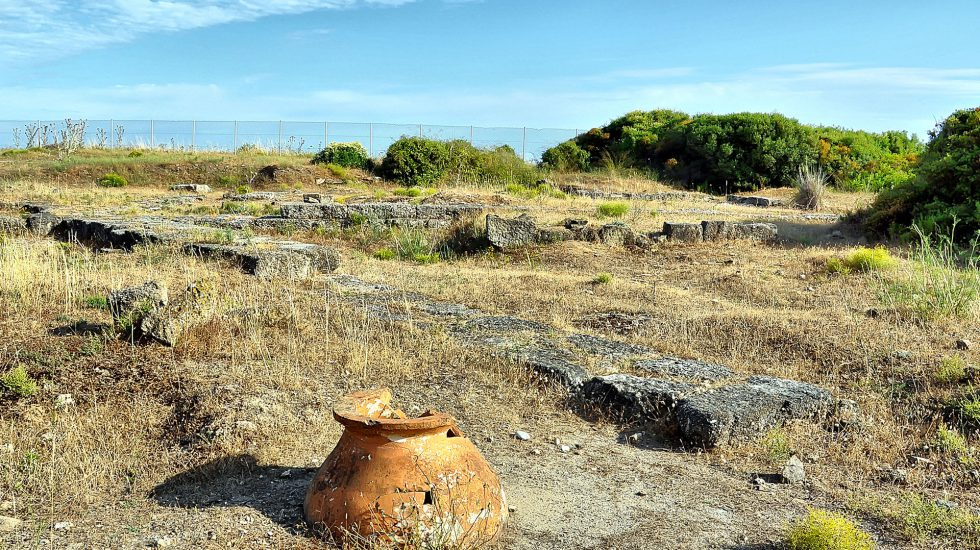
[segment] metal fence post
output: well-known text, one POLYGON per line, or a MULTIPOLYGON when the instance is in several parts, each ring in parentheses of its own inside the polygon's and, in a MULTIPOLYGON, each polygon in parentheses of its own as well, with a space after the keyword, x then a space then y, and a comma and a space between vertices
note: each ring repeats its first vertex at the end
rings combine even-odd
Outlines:
POLYGON ((328 146, 329 142, 329 133, 328 122, 324 122, 324 148, 328 146))
POLYGON ((470 144, 473 145, 474 143, 474 128, 471 124, 470 129, 470 144))
POLYGON ((237 152, 238 146, 238 122, 236 119, 233 123, 233 150, 237 152))
POLYGON ((421 124, 419 124, 419 136, 420 138, 423 137, 423 125, 421 124))
POLYGON ((526 156, 527 134, 527 128, 523 126, 522 148, 522 161, 523 159, 526 163, 526 156))
POLYGON ((191 146, 191 151, 194 151, 196 147, 196 120, 192 120, 192 130, 191 135, 192 139, 191 146))
POLYGON ((154 130, 154 122, 152 119, 149 121, 150 131, 150 148, 152 149, 156 147, 155 145, 154 130))
POLYGON ((278 132, 278 154, 282 156, 282 145, 283 127, 283 123, 280 119, 279 123, 278 132))
POLYGON ((369 123, 369 156, 373 157, 373 123, 369 123))
POLYGON ((115 148, 114 133, 113 129, 114 125, 114 123, 113 119, 110 119, 109 130, 109 137, 110 149, 114 149, 115 148))

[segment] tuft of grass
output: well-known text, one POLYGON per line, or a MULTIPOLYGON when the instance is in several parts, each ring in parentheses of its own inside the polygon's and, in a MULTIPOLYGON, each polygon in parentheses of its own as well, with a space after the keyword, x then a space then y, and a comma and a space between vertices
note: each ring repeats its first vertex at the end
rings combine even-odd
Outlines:
POLYGON ((841 514, 813 508, 808 514, 791 525, 787 535, 787 546, 792 550, 875 550, 876 545, 870 534, 862 530, 853 522, 841 514))
POLYGON ((37 393, 38 389, 37 383, 29 374, 24 365, 17 365, 0 376, 0 385, 8 392, 23 398, 30 397, 37 393))
POLYGON ((103 175, 97 182, 98 185, 102 187, 117 188, 126 186, 128 183, 127 179, 121 175, 113 172, 111 172, 103 175))
POLYGON ((425 232, 415 229, 398 230, 393 233, 393 249, 395 253, 400 259, 413 261, 420 264, 431 264, 438 263, 441 257, 425 232))
POLYGON ((604 217, 622 217, 626 215, 630 209, 629 203, 621 201, 612 201, 600 203, 597 208, 599 216, 604 217))
POLYGON ((785 429, 776 428, 769 431, 762 440, 761 444, 772 461, 776 462, 788 460, 792 452, 785 429))
POLYGON ((945 425, 941 425, 937 431, 934 442, 935 448, 942 454, 953 457, 963 463, 971 462, 970 453, 966 438, 954 428, 949 427, 945 425))
POLYGON ((356 181, 349 171, 341 165, 332 163, 328 163, 325 167, 335 177, 341 180, 345 183, 348 183, 356 181))
POLYGON ((420 197, 423 193, 423 189, 416 187, 408 187, 404 188, 398 188, 393 191, 393 194, 397 196, 414 197, 420 197))
POLYGON ((79 350, 79 353, 84 356, 94 356, 102 354, 105 346, 103 338, 96 336, 91 336, 84 341, 79 350))
POLYGON ((544 196, 547 197, 563 199, 567 198, 567 194, 560 190, 553 187, 547 183, 544 182, 531 185, 532 184, 525 185, 517 183, 509 183, 504 186, 504 191, 508 194, 527 199, 532 199, 544 196))
POLYGON ((828 175, 818 166, 810 165, 800 166, 795 182, 796 188, 796 193, 794 197, 794 203, 799 207, 808 210, 818 210, 823 206, 824 198, 829 180, 828 175))
POLYGON ((884 247, 879 246, 874 248, 870 248, 862 247, 850 254, 843 262, 849 270, 859 272, 875 272, 885 270, 895 266, 897 262, 884 247))
POLYGON ((945 384, 955 383, 963 380, 966 376, 967 365, 964 359, 957 355, 946 357, 942 359, 937 369, 933 375, 933 379, 937 382, 945 384))
POLYGON ((394 250, 390 248, 385 247, 380 249, 376 251, 373 255, 376 259, 383 260, 392 260, 397 256, 394 250))
POLYGON ((836 257, 832 257, 827 260, 825 268, 828 273, 839 275, 847 275, 851 273, 851 269, 843 259, 836 257))
MULTIPOLYGON (((899 512, 898 517, 902 532, 909 540, 918 541, 933 538, 939 536, 977 541, 980 536, 980 517, 960 508, 953 508, 942 506, 931 500, 923 499, 920 495, 910 494, 904 498, 903 509, 899 512)), ((980 547, 975 545, 969 547, 974 548, 980 547)))
POLYGON ((236 186, 235 192, 240 195, 243 195, 251 192, 250 186, 243 184, 236 186))
POLYGON ((606 284, 610 283, 613 279, 613 275, 607 272, 603 272, 598 274, 593 278, 591 282, 597 285, 602 284, 606 284))
POLYGON ((976 242, 964 249, 957 248, 954 238, 955 226, 949 235, 941 235, 935 239, 915 227, 919 240, 910 253, 910 259, 913 267, 903 279, 887 281, 882 290, 882 299, 904 305, 917 319, 928 320, 943 317, 976 317, 977 304, 980 299, 980 256, 976 242))
POLYGON ((105 296, 97 295, 89 296, 84 299, 86 307, 94 309, 108 309, 107 300, 105 296))

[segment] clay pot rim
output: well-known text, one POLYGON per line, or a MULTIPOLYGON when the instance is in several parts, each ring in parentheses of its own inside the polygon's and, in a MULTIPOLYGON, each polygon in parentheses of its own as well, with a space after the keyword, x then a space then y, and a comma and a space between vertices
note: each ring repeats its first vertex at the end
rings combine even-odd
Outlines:
POLYGON ((446 430, 454 436, 461 437, 462 433, 456 425, 456 421, 450 415, 429 409, 418 417, 408 418, 401 411, 390 409, 391 393, 387 388, 381 388, 351 393, 341 398, 337 403, 333 411, 334 419, 347 428, 363 432, 417 432, 446 430), (381 410, 395 415, 390 417, 381 417, 381 410), (370 414, 362 414, 366 410, 370 414))

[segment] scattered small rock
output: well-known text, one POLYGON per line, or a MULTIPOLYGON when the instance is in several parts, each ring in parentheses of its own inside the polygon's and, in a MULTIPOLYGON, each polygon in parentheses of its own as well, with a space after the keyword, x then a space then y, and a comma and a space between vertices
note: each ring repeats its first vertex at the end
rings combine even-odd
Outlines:
POLYGON ((70 407, 76 404, 73 396, 69 393, 56 395, 55 404, 56 408, 63 409, 70 407))
POLYGON ((151 537, 148 542, 150 547, 161 548, 165 548, 173 546, 174 543, 173 540, 168 537, 151 537))
POLYGON ((515 438, 521 441, 528 441, 532 439, 532 435, 527 432, 523 431, 516 431, 515 434, 515 438))
POLYGON ((974 348, 975 344, 968 340, 964 339, 960 339, 955 342, 956 349, 961 350, 970 350, 974 348))
POLYGON ((782 471, 782 478, 784 483, 796 485, 804 483, 806 479, 806 476, 803 462, 794 454, 789 458, 782 471))
POLYGON ((908 360, 912 358, 913 356, 912 352, 905 350, 895 350, 894 355, 897 359, 908 360))
POLYGON ((73 523, 69 521, 61 521, 63 522, 58 522, 53 525, 53 530, 63 531, 67 531, 73 527, 73 523))
POLYGON ((571 447, 567 445, 560 445, 559 448, 560 452, 565 453, 567 453, 571 451, 571 447))
POLYGON ((769 483, 761 477, 755 476, 752 480, 753 487, 758 491, 767 492, 772 490, 769 483))

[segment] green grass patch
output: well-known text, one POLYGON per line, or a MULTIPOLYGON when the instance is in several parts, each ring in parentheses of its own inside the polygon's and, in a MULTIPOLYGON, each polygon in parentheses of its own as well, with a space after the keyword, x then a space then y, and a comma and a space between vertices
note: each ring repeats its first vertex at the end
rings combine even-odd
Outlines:
POLYGON ((118 173, 111 172, 103 175, 97 182, 98 185, 102 187, 113 188, 125 187, 128 183, 127 179, 118 173))
POLYGON ((629 203, 621 201, 602 202, 598 205, 597 210, 600 217, 623 217, 629 212, 630 208, 629 203))
POLYGON ((613 275, 609 273, 604 272, 598 274, 592 279, 591 283, 598 285, 606 284, 610 283, 613 279, 613 275))
POLYGON ((108 309, 107 300, 105 296, 97 295, 89 296, 84 299, 86 307, 94 309, 108 309))
POLYGON ((788 532, 786 543, 791 550, 872 550, 877 547, 871 535, 861 529, 852 521, 840 514, 823 510, 815 509, 810 511, 806 517, 802 518, 791 525, 788 532))
POLYGON ((980 517, 960 507, 951 508, 923 498, 917 495, 909 494, 903 500, 902 509, 893 515, 892 519, 897 520, 905 537, 914 541, 931 540, 937 537, 952 538, 957 538, 961 540, 972 540, 973 544, 961 548, 980 548, 980 517))
POLYGON ((956 429, 942 424, 938 429, 934 441, 934 445, 937 451, 943 454, 954 458, 963 463, 971 463, 972 459, 966 438, 956 429))
POLYGON ((761 442, 762 448, 764 449, 770 460, 775 462, 784 461, 789 459, 792 451, 786 432, 778 428, 774 428, 767 433, 763 438, 761 442))
POLYGON ((377 259, 382 260, 391 260, 396 258, 397 256, 396 252, 390 248, 382 248, 374 252, 373 256, 377 259))
POLYGON ((29 374, 24 365, 17 365, 0 376, 0 384, 6 392, 22 398, 30 397, 37 393, 38 389, 37 383, 29 374))
POLYGON ((967 365, 964 359, 957 355, 943 358, 933 375, 933 379, 937 382, 947 384, 955 383, 963 380, 966 376, 967 365))
POLYGON ((861 272, 873 272, 882 271, 894 267, 897 262, 884 247, 866 248, 862 247, 850 254, 843 262, 846 267, 852 271, 861 272))

